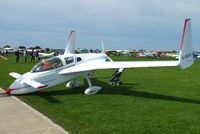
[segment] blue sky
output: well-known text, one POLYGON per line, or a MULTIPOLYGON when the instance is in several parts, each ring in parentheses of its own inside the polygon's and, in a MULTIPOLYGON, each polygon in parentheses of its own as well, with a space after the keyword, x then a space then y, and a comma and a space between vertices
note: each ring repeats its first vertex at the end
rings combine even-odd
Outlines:
POLYGON ((7 44, 16 47, 24 45, 29 47, 39 45, 43 48, 65 48, 70 30, 76 30, 76 48, 101 48, 100 38, 103 40, 106 49, 135 49, 158 50, 179 50, 180 43, 184 19, 188 17, 192 19, 192 26, 193 46, 194 50, 200 51, 199 43, 200 41, 199 35, 200 27, 200 7, 199 9, 200 1, 198 0, 147 0, 79 0, 14 0, 0 0, 0 48, 7 44))

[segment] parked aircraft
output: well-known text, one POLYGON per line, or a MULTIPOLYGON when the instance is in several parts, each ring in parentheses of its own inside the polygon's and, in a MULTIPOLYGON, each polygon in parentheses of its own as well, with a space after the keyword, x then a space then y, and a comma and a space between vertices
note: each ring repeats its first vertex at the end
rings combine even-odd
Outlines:
POLYGON ((151 52, 145 52, 143 51, 137 54, 138 59, 139 58, 146 57, 153 57, 153 54, 155 53, 151 52))
MULTIPOLYGON (((179 59, 179 53, 175 54, 168 53, 163 56, 169 57, 176 58, 174 59, 179 59)), ((194 60, 196 60, 200 58, 200 55, 194 52, 193 51, 193 56, 194 60)))
POLYGON ((39 57, 41 58, 48 57, 53 57, 54 56, 54 52, 50 53, 39 53, 39 57))
POLYGON ((171 57, 177 59, 179 59, 179 53, 167 53, 165 54, 162 55, 166 57, 171 57))
POLYGON ((95 94, 102 88, 98 86, 93 86, 90 77, 90 73, 98 69, 118 69, 122 74, 123 69, 126 68, 152 67, 179 66, 183 69, 187 68, 193 64, 192 40, 191 39, 191 20, 186 18, 184 25, 181 44, 180 47, 180 51, 179 60, 175 61, 118 61, 116 62, 111 60, 106 54, 102 53, 77 54, 75 54, 75 31, 71 31, 68 39, 68 43, 65 50, 64 54, 46 59, 46 60, 42 61, 34 66, 31 71, 26 73, 22 75, 15 72, 9 74, 16 79, 5 92, 5 94, 23 94, 35 92, 72 80, 72 81, 68 82, 67 87, 73 88, 78 87, 81 83, 74 79, 81 77, 85 77, 88 83, 89 87, 85 90, 85 94, 95 94))
POLYGON ((15 49, 14 48, 10 48, 6 47, 8 48, 4 48, 4 51, 10 53, 14 53, 15 51, 15 49))
POLYGON ((194 60, 196 60, 200 58, 200 55, 199 54, 194 52, 193 54, 194 60))

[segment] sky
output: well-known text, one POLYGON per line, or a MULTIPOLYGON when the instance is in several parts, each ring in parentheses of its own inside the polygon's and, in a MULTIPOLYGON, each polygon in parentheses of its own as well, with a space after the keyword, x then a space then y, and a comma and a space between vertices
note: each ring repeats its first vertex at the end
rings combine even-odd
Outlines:
POLYGON ((179 50, 184 21, 185 18, 191 18, 193 43, 193 49, 196 51, 200 51, 199 39, 200 23, 200 0, 194 0, 191 1, 187 0, 129 0, 14 0, 0 0, 0 48, 6 45, 10 45, 16 47, 23 45, 27 47, 31 47, 39 45, 43 48, 65 48, 66 46, 70 30, 76 30, 76 48, 101 49, 101 40, 103 40, 105 48, 108 50, 127 49, 162 50, 179 50))

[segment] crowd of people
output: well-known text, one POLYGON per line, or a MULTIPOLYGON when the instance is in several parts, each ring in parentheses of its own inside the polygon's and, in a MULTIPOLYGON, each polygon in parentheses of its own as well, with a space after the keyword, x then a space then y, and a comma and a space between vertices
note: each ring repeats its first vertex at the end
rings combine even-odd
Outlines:
MULTIPOLYGON (((39 52, 34 50, 33 48, 31 52, 25 51, 27 50, 23 51, 23 53, 19 51, 19 50, 15 52, 16 59, 16 63, 18 63, 20 59, 20 55, 23 56, 25 64, 26 62, 27 64, 27 60, 29 56, 30 57, 30 61, 31 63, 35 63, 39 62, 40 59, 39 52)), ((54 56, 56 56, 60 54, 58 51, 54 51, 53 57, 54 56)))
MULTIPOLYGON (((39 55, 38 51, 34 51, 34 49, 32 49, 32 52, 30 54, 31 59, 31 63, 34 63, 39 61, 39 55)), ((26 64, 29 55, 28 51, 24 51, 23 54, 24 61, 26 64)), ((16 63, 18 63, 20 58, 20 51, 19 50, 15 52, 16 59, 16 63)))

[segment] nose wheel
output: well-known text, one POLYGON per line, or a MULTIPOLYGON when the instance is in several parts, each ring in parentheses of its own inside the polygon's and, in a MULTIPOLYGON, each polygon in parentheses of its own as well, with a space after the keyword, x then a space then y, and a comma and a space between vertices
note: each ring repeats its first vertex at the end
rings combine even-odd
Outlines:
POLYGON ((66 87, 71 88, 79 87, 81 84, 80 82, 76 80, 71 80, 73 81, 68 82, 66 86, 66 87))

